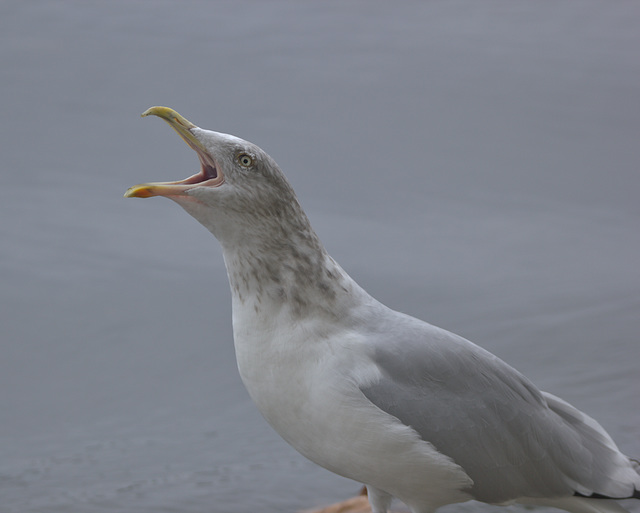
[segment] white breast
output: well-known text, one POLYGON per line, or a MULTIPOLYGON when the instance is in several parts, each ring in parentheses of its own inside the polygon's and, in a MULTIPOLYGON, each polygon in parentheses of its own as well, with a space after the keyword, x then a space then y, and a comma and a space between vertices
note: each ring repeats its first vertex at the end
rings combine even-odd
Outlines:
POLYGON ((336 327, 329 334, 323 320, 309 319, 292 323, 286 312, 264 311, 259 316, 253 306, 234 304, 234 336, 239 370, 248 392, 267 421, 289 444, 312 461, 340 475, 381 488, 401 499, 414 500, 418 497, 437 507, 441 504, 468 500, 469 496, 459 491, 472 483, 461 468, 420 438, 415 431, 377 408, 360 391, 359 384, 377 377, 378 369, 366 355, 362 334, 336 327))

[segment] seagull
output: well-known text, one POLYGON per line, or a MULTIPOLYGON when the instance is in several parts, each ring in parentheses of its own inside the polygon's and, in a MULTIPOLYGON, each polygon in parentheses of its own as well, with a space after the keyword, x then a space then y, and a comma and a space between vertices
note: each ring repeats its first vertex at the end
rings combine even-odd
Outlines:
POLYGON ((640 498, 640 464, 621 453, 612 439, 597 422, 558 397, 539 390, 530 380, 494 355, 462 337, 392 309, 377 301, 355 282, 324 249, 288 181, 274 160, 258 146, 234 136, 199 128, 170 108, 154 106, 142 114, 163 118, 198 155, 201 171, 181 181, 139 184, 128 189, 124 196, 142 198, 164 196, 176 202, 213 234, 221 244, 232 296, 233 335, 240 377, 261 413, 284 440, 307 458, 330 471, 365 484, 373 513, 387 513, 393 497, 405 503, 412 513, 430 513, 444 505, 475 500, 495 505, 526 504, 559 508, 575 513, 611 513, 627 511, 614 499, 640 498))

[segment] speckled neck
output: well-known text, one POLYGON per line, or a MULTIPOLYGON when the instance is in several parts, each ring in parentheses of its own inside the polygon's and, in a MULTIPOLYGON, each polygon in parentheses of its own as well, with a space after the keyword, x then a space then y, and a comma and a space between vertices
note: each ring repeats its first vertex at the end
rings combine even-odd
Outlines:
POLYGON ((225 260, 234 301, 242 305, 252 305, 257 312, 261 307, 270 310, 288 309, 291 315, 303 317, 311 312, 334 316, 338 315, 341 301, 347 296, 352 287, 352 280, 328 254, 302 212, 303 217, 297 216, 296 226, 274 226, 255 235, 250 239, 226 248, 223 244, 225 260))

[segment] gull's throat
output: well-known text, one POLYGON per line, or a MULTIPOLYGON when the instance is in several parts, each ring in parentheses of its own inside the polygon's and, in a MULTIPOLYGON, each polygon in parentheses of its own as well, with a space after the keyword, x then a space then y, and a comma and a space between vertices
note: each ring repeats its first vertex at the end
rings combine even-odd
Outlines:
POLYGON ((201 171, 177 183, 184 185, 189 185, 204 184, 207 182, 212 182, 205 184, 215 186, 218 185, 223 181, 221 173, 219 173, 216 167, 201 159, 201 171))

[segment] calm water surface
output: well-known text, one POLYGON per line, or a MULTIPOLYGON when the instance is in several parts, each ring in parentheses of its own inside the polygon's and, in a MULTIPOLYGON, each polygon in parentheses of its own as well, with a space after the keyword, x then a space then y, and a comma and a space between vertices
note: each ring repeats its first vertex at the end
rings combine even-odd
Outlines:
MULTIPOLYGON (((263 513, 289 512, 349 497, 359 486, 310 464, 279 439, 257 413, 238 379, 232 347, 230 297, 218 242, 174 204, 165 200, 122 200, 126 187, 141 182, 184 178, 197 168, 197 158, 161 121, 138 117, 150 105, 170 105, 200 126, 239 135, 262 146, 282 165, 330 252, 368 290, 385 303, 466 336, 516 366, 542 388, 561 396, 600 420, 627 454, 640 456, 640 315, 640 202, 639 5, 635 2, 337 2, 72 1, 30 2, 7 0, 0 7, 2 186, 0 190, 0 339, 0 512, 263 513)), ((447 511, 485 511, 484 505, 452 505, 447 511)))

